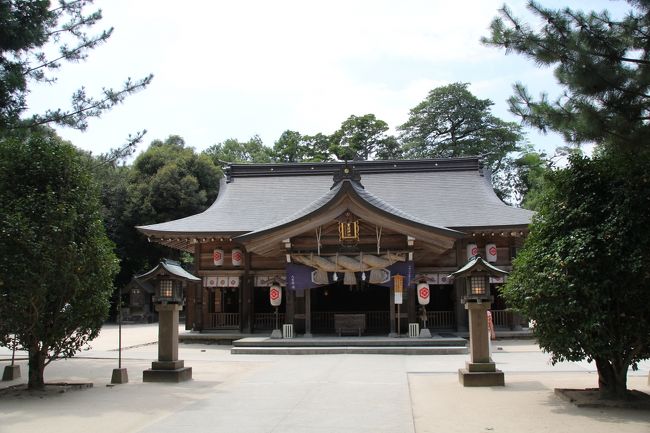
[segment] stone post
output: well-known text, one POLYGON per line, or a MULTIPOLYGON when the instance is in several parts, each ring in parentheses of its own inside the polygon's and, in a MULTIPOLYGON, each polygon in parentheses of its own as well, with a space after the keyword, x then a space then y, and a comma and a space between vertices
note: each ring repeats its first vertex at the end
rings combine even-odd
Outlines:
POLYGON ((504 386, 504 375, 502 371, 496 369, 496 366, 490 357, 489 346, 490 343, 487 322, 487 311, 490 307, 490 302, 484 302, 480 303, 474 302, 467 302, 464 307, 468 310, 469 316, 470 346, 470 361, 466 363, 466 368, 459 370, 459 381, 464 386, 504 386))
POLYGON ((184 367, 184 361, 178 359, 178 334, 179 312, 183 306, 179 304, 156 304, 156 310, 159 314, 158 361, 152 362, 152 368, 143 372, 143 382, 178 382, 192 379, 192 367, 184 367))

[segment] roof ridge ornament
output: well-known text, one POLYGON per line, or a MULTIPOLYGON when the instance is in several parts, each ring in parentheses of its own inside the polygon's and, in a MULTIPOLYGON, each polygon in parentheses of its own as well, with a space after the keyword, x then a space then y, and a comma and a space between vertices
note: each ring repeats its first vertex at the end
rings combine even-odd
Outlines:
POLYGON ((334 173, 333 178, 333 184, 330 190, 337 186, 341 182, 346 180, 357 183, 360 187, 365 189, 361 183, 361 176, 359 172, 355 168, 355 167, 348 164, 348 160, 345 160, 343 166, 339 170, 334 173))

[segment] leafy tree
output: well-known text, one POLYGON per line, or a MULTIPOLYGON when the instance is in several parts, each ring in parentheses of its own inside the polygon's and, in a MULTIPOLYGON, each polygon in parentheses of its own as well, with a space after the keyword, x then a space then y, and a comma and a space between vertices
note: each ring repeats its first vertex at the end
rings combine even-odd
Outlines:
POLYGON ((87 157, 82 155, 70 144, 62 141, 51 131, 33 131, 0 139, 0 224, 3 228, 0 233, 0 335, 6 342, 8 334, 15 334, 19 347, 29 352, 29 389, 38 389, 44 387, 44 369, 53 359, 71 357, 98 334, 109 309, 109 298, 113 289, 113 278, 117 268, 117 261, 102 224, 97 186, 93 181, 87 157))
MULTIPOLYGON (((100 10, 88 13, 84 11, 93 0, 60 1, 53 7, 50 1, 38 0, 0 2, 0 134, 23 128, 46 124, 59 124, 82 130, 86 129, 88 118, 98 117, 105 111, 122 102, 127 95, 147 86, 152 79, 151 75, 139 80, 127 79, 120 89, 104 88, 99 96, 90 96, 83 87, 72 94, 71 107, 66 109, 54 108, 26 119, 20 118, 27 108, 26 101, 30 83, 40 82, 51 83, 57 81, 52 72, 60 68, 63 61, 76 62, 85 60, 90 50, 109 39, 112 33, 112 28, 91 35, 90 30, 103 18, 100 10)), ((124 150, 128 152, 144 133, 139 133, 130 138, 124 150)))
POLYGON ((333 157, 330 151, 331 140, 331 136, 322 133, 318 133, 313 135, 304 135, 301 137, 302 145, 304 149, 304 154, 303 161, 320 162, 324 162, 333 161, 333 157))
POLYGON ((482 39, 485 44, 505 49, 506 53, 522 54, 540 65, 553 67, 555 76, 565 91, 553 101, 544 93, 536 101, 521 82, 515 85, 515 95, 509 99, 511 111, 520 116, 523 122, 544 131, 550 130, 562 133, 568 142, 578 144, 593 142, 598 144, 601 151, 615 150, 633 154, 640 151, 648 151, 647 138, 650 133, 648 108, 650 96, 650 46, 647 41, 650 30, 650 4, 640 1, 628 0, 632 8, 624 18, 615 21, 607 11, 586 13, 569 9, 554 10, 542 7, 539 3, 532 1, 527 5, 542 25, 535 28, 515 17, 507 7, 501 8, 499 17, 491 23, 491 35, 482 39))
POLYGON ((547 188, 524 247, 515 260, 514 269, 502 293, 508 302, 536 322, 534 331, 541 347, 551 353, 553 362, 582 360, 595 361, 598 370, 600 391, 604 396, 627 397, 626 379, 628 368, 636 369, 638 361, 650 357, 650 297, 650 259, 650 229, 646 212, 650 205, 650 183, 649 158, 643 158, 623 166, 611 158, 589 159, 576 154, 570 157, 571 167, 547 173, 547 188))
MULTIPOLYGON (((520 143, 523 139, 521 128, 513 122, 506 122, 491 114, 490 107, 494 104, 488 99, 478 99, 467 89, 468 83, 455 83, 436 88, 431 91, 425 100, 411 110, 408 121, 398 128, 401 132, 400 138, 408 157, 415 158, 483 156, 486 164, 492 171, 493 183, 497 184, 499 178, 507 167, 509 154, 521 150, 520 143)), ((503 191, 496 190, 503 198, 503 191)))
POLYGON ((330 152, 334 154, 340 160, 368 160, 375 159, 377 153, 382 153, 385 147, 389 146, 394 143, 394 138, 388 136, 386 132, 389 128, 385 122, 376 118, 375 114, 367 114, 363 116, 358 116, 352 115, 342 123, 340 128, 331 136, 330 152))
POLYGON ((320 133, 313 136, 304 136, 296 131, 286 130, 275 143, 273 150, 273 161, 280 163, 311 162, 319 162, 331 160, 329 149, 331 140, 330 137, 320 133))
POLYGON ((266 163, 271 162, 272 154, 272 150, 264 145, 260 137, 256 135, 246 142, 241 142, 235 139, 228 139, 221 143, 211 146, 203 152, 211 158, 215 165, 220 166, 229 163, 244 163, 248 162, 255 163, 266 163))
POLYGON ((274 159, 276 162, 291 163, 303 161, 303 155, 305 150, 301 143, 302 139, 301 135, 298 131, 285 130, 275 144, 273 149, 274 159))
POLYGON ((123 287, 141 267, 153 255, 152 260, 156 259, 159 252, 154 246, 144 258, 138 256, 138 250, 131 247, 139 240, 134 233, 134 221, 130 220, 129 197, 129 182, 131 178, 131 166, 117 164, 113 161, 100 157, 89 157, 94 177, 99 185, 100 189, 101 211, 102 220, 109 238, 115 245, 114 251, 120 260, 120 267, 114 282, 117 288, 123 287))
POLYGON ((513 16, 506 6, 492 24, 490 37, 482 39, 484 43, 527 56, 538 64, 554 67, 555 76, 564 89, 562 96, 552 102, 544 93, 536 102, 521 83, 515 86, 515 94, 510 100, 511 110, 530 126, 562 133, 569 142, 576 144, 591 142, 596 144, 595 158, 591 161, 578 155, 570 156, 571 166, 545 177, 549 187, 522 254, 517 258, 514 276, 508 284, 509 299, 536 319, 540 345, 553 353, 553 360, 595 360, 599 374, 599 386, 603 394, 625 397, 627 368, 650 356, 648 326, 648 230, 647 217, 650 152, 647 144, 650 80, 648 35, 650 31, 650 4, 630 0, 631 11, 621 20, 613 20, 607 12, 580 12, 569 9, 551 10, 531 1, 528 6, 542 23, 537 30, 513 16))
POLYGON ((553 168, 553 161, 547 158, 545 154, 536 151, 529 144, 518 156, 508 157, 507 162, 501 176, 496 180, 497 184, 495 188, 503 192, 509 200, 511 204, 523 207, 532 210, 536 210, 539 206, 545 183, 545 173, 553 168))
MULTIPOLYGON (((108 221, 121 221, 112 231, 122 263, 121 277, 125 279, 130 278, 134 273, 147 269, 169 252, 160 248, 154 248, 136 232, 135 226, 157 223, 181 218, 204 211, 217 197, 220 173, 208 155, 196 153, 193 148, 186 146, 184 140, 178 136, 170 136, 165 141, 154 140, 148 149, 137 157, 129 173, 126 195, 127 203, 123 206, 116 202, 114 209, 119 212, 123 208, 124 212, 110 217, 108 221)), ((123 196, 123 190, 114 195, 118 202, 123 196)))

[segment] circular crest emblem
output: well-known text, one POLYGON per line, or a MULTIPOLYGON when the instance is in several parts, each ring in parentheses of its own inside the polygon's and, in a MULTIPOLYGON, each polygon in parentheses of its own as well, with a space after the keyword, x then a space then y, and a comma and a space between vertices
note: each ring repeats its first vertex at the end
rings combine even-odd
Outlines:
POLYGON ((421 298, 428 298, 430 293, 428 288, 424 287, 420 289, 419 293, 421 298))

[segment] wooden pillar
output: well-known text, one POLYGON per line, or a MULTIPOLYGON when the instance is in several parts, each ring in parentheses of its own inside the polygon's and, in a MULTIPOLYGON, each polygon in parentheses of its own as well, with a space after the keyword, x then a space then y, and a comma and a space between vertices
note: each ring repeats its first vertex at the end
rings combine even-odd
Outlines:
MULTIPOLYGON (((411 284, 411 281, 405 281, 405 294, 406 308, 408 323, 415 323, 417 320, 417 301, 416 284, 411 284)), ((407 243, 409 250, 409 261, 413 261, 414 251, 414 243, 417 239, 407 236, 407 243)), ((413 271, 413 275, 414 277, 417 273, 415 269, 415 264, 413 271)))
MULTIPOLYGON (((454 297, 455 299, 454 306, 456 322, 456 332, 469 331, 468 322, 468 314, 461 302, 461 298, 463 297, 465 288, 465 281, 461 278, 456 278, 454 281, 454 297)), ((457 269, 465 265, 467 261, 466 256, 466 252, 464 248, 464 242, 459 238, 456 242, 456 265, 457 269)))
POLYGON ((313 337, 311 330, 311 289, 305 289, 305 332, 304 336, 309 338, 313 337))
POLYGON ((241 295, 240 322, 240 330, 244 333, 252 333, 252 287, 253 283, 250 277, 250 259, 251 261, 250 253, 244 251, 244 273, 241 280, 240 297, 241 295))
POLYGON ((210 299, 209 294, 209 289, 204 287, 201 290, 201 306, 200 304, 201 312, 201 320, 202 326, 201 330, 207 329, 211 326, 209 318, 209 303, 210 299))
POLYGON ((395 305, 394 288, 391 286, 389 293, 390 299, 390 312, 389 316, 390 322, 390 328, 389 337, 397 337, 395 320, 396 318, 395 305))
POLYGON ((295 308, 295 290, 290 290, 286 289, 285 292, 286 301, 285 310, 285 324, 294 324, 295 308))
POLYGON ((417 309, 418 300, 417 302, 416 284, 409 284, 407 287, 407 293, 406 300, 407 304, 408 322, 413 323, 417 322, 417 314, 416 307, 417 309))
MULTIPOLYGON (((194 290, 193 305, 188 305, 188 310, 193 308, 193 312, 192 316, 193 320, 192 326, 194 331, 201 331, 204 329, 203 322, 204 324, 203 309, 203 280, 191 289, 194 290)), ((196 243, 194 250, 194 270, 196 275, 200 275, 201 268, 200 265, 201 243, 196 243)))

